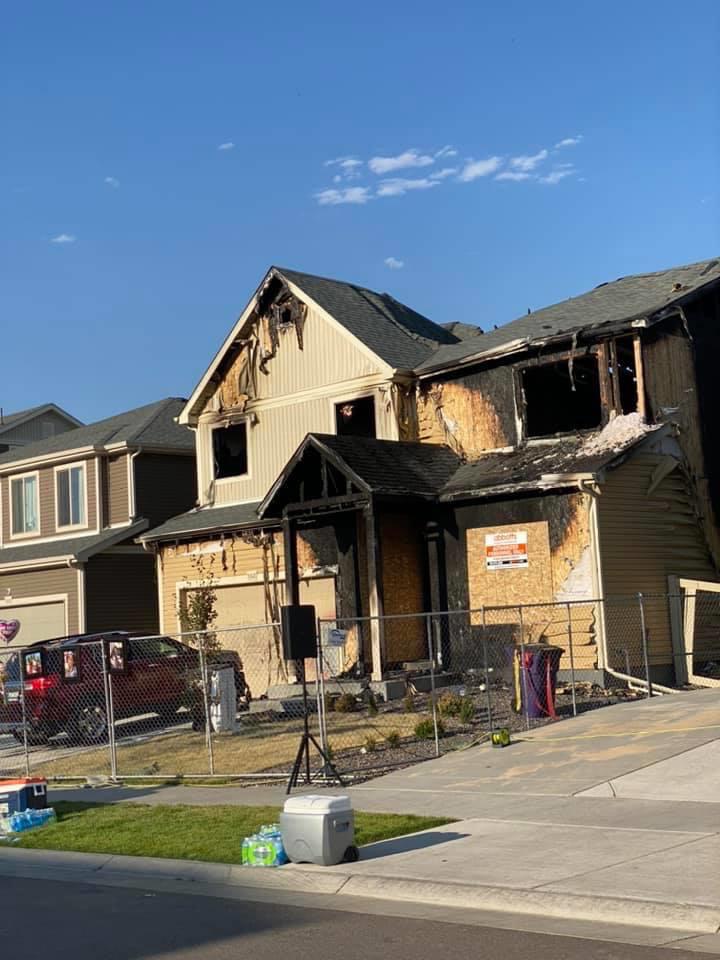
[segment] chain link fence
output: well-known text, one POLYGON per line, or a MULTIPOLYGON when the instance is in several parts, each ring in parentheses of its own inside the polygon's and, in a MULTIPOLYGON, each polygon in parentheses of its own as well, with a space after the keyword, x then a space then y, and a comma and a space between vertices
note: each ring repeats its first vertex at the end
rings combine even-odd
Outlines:
MULTIPOLYGON (((361 777, 483 742, 502 727, 518 734, 532 727, 622 700, 670 692, 673 679, 692 685, 720 685, 720 592, 699 591, 693 595, 612 597, 605 600, 523 605, 367 619, 319 621, 318 660, 307 664, 309 728, 342 776, 361 777), (381 646, 384 664, 382 680, 373 679, 369 669, 373 644, 381 646)), ((139 637, 118 633, 99 638, 74 638, 0 652, 0 777, 39 775, 57 779, 166 780, 189 778, 284 780, 290 775, 305 725, 297 664, 283 660, 279 624, 265 624, 184 635, 139 637)), ((321 756, 311 751, 311 769, 315 775, 327 774, 321 756)))

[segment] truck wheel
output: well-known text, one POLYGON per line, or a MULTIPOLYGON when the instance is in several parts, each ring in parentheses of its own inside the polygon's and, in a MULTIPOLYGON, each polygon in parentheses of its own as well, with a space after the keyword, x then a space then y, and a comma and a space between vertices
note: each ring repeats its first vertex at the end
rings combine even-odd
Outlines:
POLYGON ((76 712, 70 733, 71 739, 75 742, 79 741, 84 744, 94 744, 106 740, 108 729, 107 718, 104 706, 97 704, 80 707, 76 712))
POLYGON ((358 846, 352 845, 346 849, 343 859, 343 863, 353 863, 358 861, 360 857, 358 846))

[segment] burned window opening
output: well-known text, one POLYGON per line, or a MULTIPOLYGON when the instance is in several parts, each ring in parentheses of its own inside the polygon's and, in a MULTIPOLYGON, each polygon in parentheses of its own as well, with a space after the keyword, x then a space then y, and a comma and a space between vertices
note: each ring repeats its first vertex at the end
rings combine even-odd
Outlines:
POLYGON ((339 403, 335 405, 336 432, 338 436, 353 436, 371 438, 376 438, 375 405, 373 395, 339 403))
POLYGON ((636 369, 634 340, 631 336, 616 339, 615 344, 617 378, 617 390, 616 405, 618 413, 627 414, 638 411, 638 383, 636 369))
POLYGON ((530 438, 590 429, 600 426, 602 421, 602 409, 598 361, 595 355, 575 356, 571 368, 566 359, 525 368, 521 372, 522 391, 524 396, 526 436, 530 438))
POLYGON ((214 466, 215 479, 221 479, 248 475, 247 423, 244 421, 237 424, 215 428, 212 433, 214 466))

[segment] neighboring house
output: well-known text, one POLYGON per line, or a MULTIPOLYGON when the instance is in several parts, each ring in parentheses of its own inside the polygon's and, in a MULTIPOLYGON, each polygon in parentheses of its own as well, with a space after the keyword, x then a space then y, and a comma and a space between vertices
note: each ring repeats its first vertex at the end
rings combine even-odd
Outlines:
MULTIPOLYGON (((424 619, 381 621, 380 615, 450 610, 440 637, 446 667, 459 650, 475 651, 481 635, 501 643, 541 635, 567 647, 567 618, 556 628, 551 603, 585 601, 574 625, 577 667, 589 674, 617 668, 628 645, 638 646, 637 602, 616 615, 589 601, 604 595, 666 594, 681 578, 716 579, 720 490, 713 362, 720 314, 719 259, 651 274, 624 278, 481 335, 442 328, 388 297, 348 284, 272 268, 211 364, 180 417, 196 431, 199 507, 140 536, 158 555, 162 630, 178 630, 178 610, 209 576, 217 583, 219 626, 275 621, 283 600, 308 600, 327 618, 371 617, 351 630, 346 650, 350 663, 379 679, 388 668, 428 656, 424 619), (532 627, 516 612, 501 611, 483 620, 482 608, 521 604, 548 604, 532 627)), ((681 653, 666 602, 648 611, 652 671, 660 680, 682 675, 681 653)))
POLYGON ((35 441, 49 438, 83 425, 81 422, 54 404, 48 403, 25 410, 7 414, 0 407, 0 454, 35 441))
POLYGON ((156 632, 158 628, 157 593, 153 558, 133 541, 138 534, 190 505, 195 501, 195 471, 192 433, 176 421, 186 401, 172 397, 0 454, 0 619, 21 621, 15 645, 51 637, 117 628, 156 632))

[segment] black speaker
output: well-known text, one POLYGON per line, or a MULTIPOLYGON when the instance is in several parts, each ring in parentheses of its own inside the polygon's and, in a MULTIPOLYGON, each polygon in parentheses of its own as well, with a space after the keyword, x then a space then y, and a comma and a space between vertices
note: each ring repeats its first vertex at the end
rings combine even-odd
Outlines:
POLYGON ((315 607, 311 605, 288 605, 281 607, 281 621, 283 648, 283 656, 285 660, 295 660, 314 659, 317 655, 316 617, 315 607))

